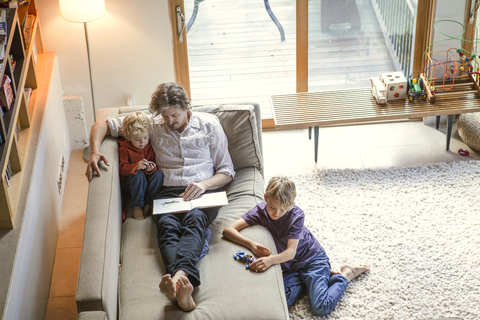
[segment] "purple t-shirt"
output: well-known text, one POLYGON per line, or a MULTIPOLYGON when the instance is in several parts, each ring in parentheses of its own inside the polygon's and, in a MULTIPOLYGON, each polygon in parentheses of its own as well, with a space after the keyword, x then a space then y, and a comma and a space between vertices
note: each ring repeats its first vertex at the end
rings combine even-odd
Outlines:
POLYGON ((305 216, 303 210, 294 204, 292 209, 286 212, 284 216, 276 220, 271 219, 267 212, 266 206, 266 202, 262 202, 241 217, 246 221, 249 226, 256 225, 262 225, 273 235, 278 254, 286 250, 289 239, 300 239, 297 249, 296 255, 292 260, 282 263, 282 270, 292 271, 296 271, 306 263, 317 255, 321 247, 320 243, 304 225, 305 216))

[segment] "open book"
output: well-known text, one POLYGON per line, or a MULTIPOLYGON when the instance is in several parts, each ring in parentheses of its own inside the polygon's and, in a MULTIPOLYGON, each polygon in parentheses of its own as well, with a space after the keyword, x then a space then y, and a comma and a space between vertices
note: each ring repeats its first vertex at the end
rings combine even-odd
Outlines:
POLYGON ((216 207, 221 206, 228 205, 228 201, 225 190, 221 192, 217 192, 204 194, 197 198, 193 200, 188 201, 184 201, 181 197, 176 198, 158 199, 154 200, 153 209, 153 214, 177 213, 182 212, 187 212, 195 208, 200 208, 216 207))

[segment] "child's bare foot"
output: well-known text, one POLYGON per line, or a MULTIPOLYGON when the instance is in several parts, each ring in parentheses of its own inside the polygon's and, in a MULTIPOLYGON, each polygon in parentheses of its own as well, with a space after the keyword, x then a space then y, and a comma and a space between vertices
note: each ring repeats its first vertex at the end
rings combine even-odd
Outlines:
POLYGON ((149 213, 151 206, 147 204, 143 207, 143 217, 146 218, 149 214, 149 213))
POLYGON ((161 291, 165 293, 168 298, 173 301, 177 300, 176 299, 176 291, 175 286, 170 275, 171 274, 165 274, 162 278, 162 279, 159 285, 161 291))
POLYGON ((362 273, 370 270, 369 266, 365 265, 357 266, 351 266, 346 264, 342 264, 340 268, 341 272, 341 274, 347 278, 349 282, 350 281, 358 276, 362 273))
POLYGON ((187 277, 181 276, 178 281, 177 284, 177 301, 182 310, 188 312, 193 310, 197 307, 192 297, 193 287, 187 277))
POLYGON ((134 219, 137 220, 144 220, 143 211, 141 207, 134 207, 133 209, 134 215, 134 219))
POLYGON ((332 270, 330 272, 330 277, 331 277, 337 274, 341 274, 341 272, 332 270))

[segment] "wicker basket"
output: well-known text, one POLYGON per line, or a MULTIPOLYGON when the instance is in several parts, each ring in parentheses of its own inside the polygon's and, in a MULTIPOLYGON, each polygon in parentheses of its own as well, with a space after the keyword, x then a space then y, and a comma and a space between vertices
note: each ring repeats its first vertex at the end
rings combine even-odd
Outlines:
POLYGON ((457 122, 457 128, 459 135, 464 142, 471 148, 475 150, 480 151, 480 112, 475 113, 469 113, 461 114, 457 122))

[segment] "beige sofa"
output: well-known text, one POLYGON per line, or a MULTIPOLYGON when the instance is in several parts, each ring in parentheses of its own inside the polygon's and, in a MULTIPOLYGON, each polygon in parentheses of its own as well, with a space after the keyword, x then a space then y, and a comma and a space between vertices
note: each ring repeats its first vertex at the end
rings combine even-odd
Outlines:
MULTIPOLYGON (((264 273, 254 273, 245 269, 242 263, 233 259, 233 255, 242 247, 222 238, 222 230, 263 199, 264 186, 260 112, 259 105, 223 105, 194 107, 193 112, 209 112, 215 114, 220 120, 229 140, 229 149, 235 167, 236 178, 224 188, 228 194, 229 205, 221 208, 217 217, 210 226, 212 233, 209 253, 198 263, 202 283, 193 293, 198 308, 189 313, 185 313, 159 290, 158 285, 165 271, 160 253, 155 240, 155 229, 151 217, 139 222, 128 217, 122 225, 121 201, 118 168, 118 150, 116 138, 106 137, 100 150, 110 162, 110 167, 102 166, 101 177, 94 177, 89 188, 85 226, 76 297, 79 319, 143 319, 147 320, 158 319, 289 319, 288 310, 285 298, 281 268, 278 264, 264 273)), ((273 237, 262 227, 256 226, 243 230, 244 234, 268 246, 275 252, 273 237)), ((98 112, 97 121, 105 121, 107 116, 115 117, 135 110, 147 108, 143 106, 103 109, 98 112)), ((128 212, 127 217, 133 214, 128 212)))

